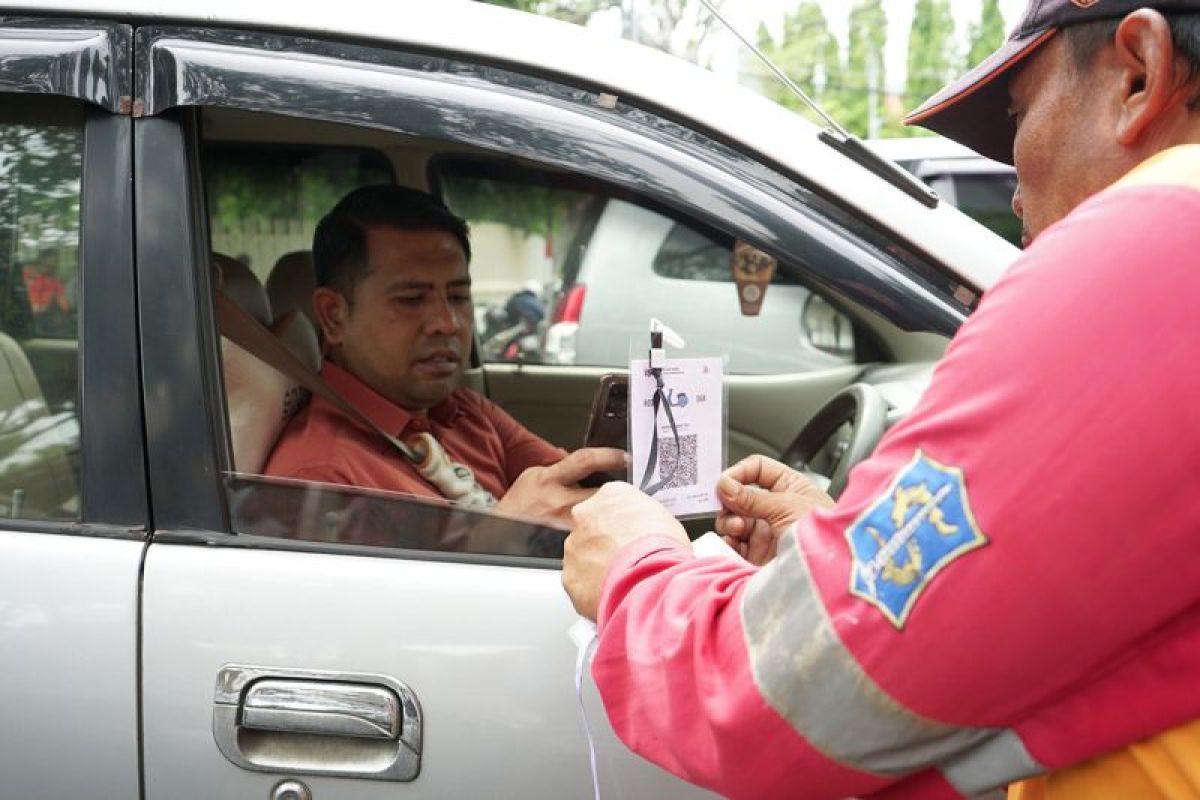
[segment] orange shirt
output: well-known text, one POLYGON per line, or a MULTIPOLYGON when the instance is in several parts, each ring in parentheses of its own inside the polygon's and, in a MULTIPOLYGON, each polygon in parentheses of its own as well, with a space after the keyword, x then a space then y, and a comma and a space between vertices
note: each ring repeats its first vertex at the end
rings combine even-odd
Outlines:
MULTIPOLYGON (((380 427, 400 438, 420 432, 431 432, 452 459, 472 469, 480 485, 499 499, 526 468, 555 463, 567 454, 532 433, 492 402, 470 389, 460 389, 421 417, 391 403, 346 371, 327 361, 320 373, 328 385, 380 427)), ((433 497, 442 496, 394 448, 375 432, 348 417, 327 401, 315 395, 310 403, 290 421, 263 471, 269 475, 387 490, 433 497)))
POLYGON ((1026 780, 1014 785, 1008 793, 1009 800, 1193 800, 1200 797, 1200 719, 1118 751, 1048 775, 1026 780))

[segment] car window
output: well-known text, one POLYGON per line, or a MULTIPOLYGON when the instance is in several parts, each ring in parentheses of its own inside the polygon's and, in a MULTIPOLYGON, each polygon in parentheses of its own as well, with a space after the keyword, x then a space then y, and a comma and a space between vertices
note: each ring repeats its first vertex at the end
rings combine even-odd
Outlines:
POLYGON ((78 103, 61 99, 0 96, 0 244, 0 516, 32 519, 71 520, 79 517, 80 442, 78 396, 78 333, 81 175, 83 111, 78 103))
POLYGON ((1017 186, 1017 179, 1014 173, 985 174, 962 174, 953 176, 954 194, 958 208, 1015 245, 1021 246, 1021 222, 1012 211, 1012 198, 1017 186))
POLYGON ((743 374, 791 373, 840 365, 853 360, 853 325, 837 311, 809 319, 809 291, 798 281, 796 264, 777 269, 759 315, 743 317, 730 264, 734 239, 633 195, 578 178, 451 159, 435 164, 437 182, 450 209, 469 220, 473 234, 476 313, 484 361, 618 368, 628 365, 631 340, 643 336, 651 318, 663 319, 697 350, 728 356, 728 370, 743 374), (793 347, 763 348, 762 341, 791 342, 793 347), (824 335, 829 324, 840 325, 837 334, 824 335))
POLYGON ((393 182, 392 170, 384 154, 365 148, 270 145, 224 142, 209 144, 205 150, 205 175, 212 247, 215 252, 228 255, 249 266, 264 282, 279 259, 287 253, 310 251, 315 226, 340 198, 357 186, 393 182))
MULTIPOLYGON (((438 498, 268 474, 268 460, 288 422, 313 402, 309 391, 279 372, 236 333, 221 338, 222 373, 232 465, 225 478, 232 530, 238 534, 284 538, 318 544, 392 548, 406 552, 532 558, 552 562, 561 557, 564 532, 495 514, 467 510, 438 498)), ((201 166, 209 216, 211 261, 223 299, 228 299, 275 333, 289 351, 311 369, 319 370, 323 360, 313 323, 286 313, 285 305, 311 293, 314 279, 310 260, 298 263, 292 256, 308 252, 316 223, 346 194, 360 186, 393 182, 391 163, 377 150, 337 146, 260 144, 207 142, 201 166)), ((289 125, 258 118, 259 123, 278 125, 285 134, 289 125)), ((487 237, 487 229, 473 233, 476 241, 487 237)))

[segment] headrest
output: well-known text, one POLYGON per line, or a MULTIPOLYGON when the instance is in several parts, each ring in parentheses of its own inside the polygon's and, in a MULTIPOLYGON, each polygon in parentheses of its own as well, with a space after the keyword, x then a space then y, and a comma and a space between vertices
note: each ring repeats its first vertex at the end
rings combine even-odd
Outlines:
POLYGON ((298 310, 304 314, 317 330, 319 326, 311 305, 313 293, 317 286, 311 251, 301 250, 287 253, 279 258, 269 274, 266 284, 266 292, 277 319, 281 319, 291 310, 298 310))
POLYGON ((292 310, 281 317, 271 326, 271 330, 281 342, 313 372, 319 372, 323 363, 317 334, 311 322, 298 310, 292 310))
POLYGON ((270 303, 267 294, 257 276, 243 263, 223 254, 212 253, 212 263, 217 277, 217 285, 233 302, 263 325, 270 326, 273 320, 270 303))

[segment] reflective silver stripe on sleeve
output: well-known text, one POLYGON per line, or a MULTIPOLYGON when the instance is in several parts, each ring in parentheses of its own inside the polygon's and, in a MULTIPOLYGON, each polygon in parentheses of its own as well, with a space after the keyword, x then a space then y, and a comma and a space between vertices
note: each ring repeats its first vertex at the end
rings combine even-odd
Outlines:
POLYGON ((1046 772, 1046 768, 1033 759, 1018 736, 1012 730, 1001 730, 979 745, 940 766, 940 770, 947 781, 964 796, 975 797, 990 789, 1046 772))
MULTIPOLYGON (((819 752, 849 768, 885 776, 894 776, 949 762, 1005 731, 993 728, 959 727, 938 722, 909 711, 875 684, 841 642, 812 581, 805 558, 801 554, 793 530, 779 544, 780 555, 753 577, 743 597, 741 615, 754 679, 764 700, 819 752)), ((1010 765, 1018 776, 1030 761, 1026 752, 1018 765, 991 764, 990 749, 980 748, 980 759, 990 767, 988 775, 997 774, 1010 765)), ((974 769, 964 757, 964 770, 974 769)))

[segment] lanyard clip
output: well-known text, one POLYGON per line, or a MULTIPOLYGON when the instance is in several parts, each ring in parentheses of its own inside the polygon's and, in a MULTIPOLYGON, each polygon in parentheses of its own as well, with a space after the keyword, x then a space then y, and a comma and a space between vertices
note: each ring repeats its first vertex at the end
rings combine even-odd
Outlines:
POLYGON ((685 345, 685 341, 668 326, 656 318, 651 318, 650 323, 650 338, 649 365, 651 370, 661 370, 665 365, 666 360, 664 343, 681 350, 685 345))

